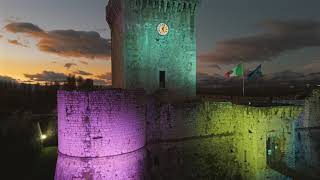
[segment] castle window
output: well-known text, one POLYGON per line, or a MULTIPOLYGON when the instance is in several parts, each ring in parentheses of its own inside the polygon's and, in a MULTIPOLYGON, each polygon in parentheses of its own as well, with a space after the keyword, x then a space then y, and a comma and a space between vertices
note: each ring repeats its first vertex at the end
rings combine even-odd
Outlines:
POLYGON ((165 88, 165 71, 160 71, 159 74, 159 84, 160 88, 165 88))
POLYGON ((247 162, 247 151, 245 149, 244 154, 244 162, 247 162))

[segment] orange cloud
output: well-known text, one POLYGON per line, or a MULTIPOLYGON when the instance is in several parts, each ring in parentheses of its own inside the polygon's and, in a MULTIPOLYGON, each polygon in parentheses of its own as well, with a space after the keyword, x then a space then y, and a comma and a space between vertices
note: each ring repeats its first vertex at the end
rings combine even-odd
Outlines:
POLYGON ((75 71, 73 73, 78 75, 87 76, 93 75, 93 74, 85 71, 79 70, 75 71))
POLYGON ((21 43, 17 40, 8 40, 8 43, 18 46, 27 47, 27 46, 21 43))
POLYGON ((99 79, 106 80, 111 80, 112 78, 112 73, 110 72, 108 72, 103 74, 97 75, 95 76, 99 79))
POLYGON ((33 36, 37 37, 42 35, 46 33, 42 30, 42 29, 35 25, 31 23, 27 23, 21 22, 23 23, 12 22, 14 23, 10 23, 5 26, 4 29, 9 32, 16 33, 24 33, 33 36))
POLYGON ((15 23, 6 24, 5 30, 12 33, 22 33, 39 40, 37 46, 40 51, 54 54, 65 57, 82 57, 90 59, 100 59, 109 60, 111 52, 111 41, 103 38, 97 32, 89 31, 91 32, 86 31, 64 30, 45 31, 35 25, 31 23, 15 23))
POLYGON ((95 76, 100 80, 105 82, 106 84, 111 85, 112 81, 112 73, 110 72, 108 72, 103 74, 97 75, 95 76))
POLYGON ((67 63, 63 66, 68 69, 69 69, 73 67, 73 66, 77 66, 77 64, 73 63, 67 63))
POLYGON ((51 71, 43 71, 43 72, 35 74, 24 74, 25 77, 33 81, 38 82, 65 82, 68 76, 67 75, 63 73, 59 73, 51 71))

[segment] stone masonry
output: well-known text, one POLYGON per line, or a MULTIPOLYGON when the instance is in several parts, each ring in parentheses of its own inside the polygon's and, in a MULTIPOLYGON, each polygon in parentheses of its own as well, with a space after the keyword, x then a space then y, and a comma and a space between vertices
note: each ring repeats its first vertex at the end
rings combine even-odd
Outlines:
POLYGON ((112 43, 112 59, 113 87, 127 89, 144 88, 148 94, 157 91, 159 88, 160 71, 164 72, 165 87, 172 94, 183 97, 196 95, 196 50, 195 27, 195 16, 196 10, 199 0, 110 0, 107 9, 107 20, 111 29, 112 43), (168 34, 164 35, 160 35, 157 30, 157 26, 161 23, 166 23, 169 28, 168 34))
POLYGON ((111 90, 95 91, 91 92, 83 91, 58 91, 58 143, 59 152, 66 155, 80 157, 101 157, 121 154, 131 152, 141 148, 145 146, 145 110, 144 106, 139 99, 139 96, 143 95, 143 92, 139 91, 126 91, 118 89, 109 89, 111 90))
MULTIPOLYGON (((297 126, 296 138, 297 140, 297 154, 298 164, 301 168, 310 170, 313 172, 320 172, 320 90, 314 90, 311 95, 305 101, 305 107, 304 116, 301 121, 297 126)), ((320 176, 320 173, 317 174, 320 176)))

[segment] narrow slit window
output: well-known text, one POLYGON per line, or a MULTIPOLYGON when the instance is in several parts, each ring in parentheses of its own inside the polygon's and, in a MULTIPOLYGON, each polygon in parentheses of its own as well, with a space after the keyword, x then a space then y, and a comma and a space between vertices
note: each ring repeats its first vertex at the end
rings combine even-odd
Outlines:
POLYGON ((247 162, 247 151, 245 149, 244 154, 244 162, 247 162))
POLYGON ((159 74, 160 72, 159 77, 159 84, 160 88, 165 88, 165 71, 160 71, 159 74))

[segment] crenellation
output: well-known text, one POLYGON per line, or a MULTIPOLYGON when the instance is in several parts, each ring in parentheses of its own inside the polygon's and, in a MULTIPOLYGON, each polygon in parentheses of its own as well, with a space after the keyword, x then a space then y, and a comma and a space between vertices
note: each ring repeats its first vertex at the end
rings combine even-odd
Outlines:
MULTIPOLYGON (((147 9, 150 10, 152 9, 157 11, 158 12, 172 13, 173 12, 177 13, 186 12, 193 14, 196 7, 199 3, 199 0, 188 1, 182 0, 130 0, 128 4, 130 5, 127 8, 140 11, 147 9)), ((111 11, 106 15, 109 16, 113 14, 118 14, 112 12, 119 12, 118 9, 113 9, 113 7, 118 7, 113 4, 117 4, 113 1, 116 1, 115 0, 110 0, 112 1, 109 6, 108 11, 111 11)), ((121 4, 126 2, 128 0, 119 0, 117 3, 121 4)))

